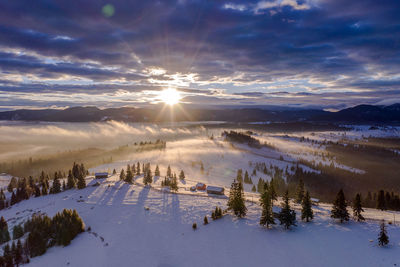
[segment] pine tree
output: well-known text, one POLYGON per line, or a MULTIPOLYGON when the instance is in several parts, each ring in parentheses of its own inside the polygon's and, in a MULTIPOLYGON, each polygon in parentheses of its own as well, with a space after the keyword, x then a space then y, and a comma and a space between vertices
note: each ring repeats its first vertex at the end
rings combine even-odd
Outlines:
POLYGON ((75 187, 75 180, 72 174, 72 172, 73 171, 69 170, 67 180, 67 189, 71 189, 75 187))
POLYGON ((168 179, 171 179, 170 184, 170 189, 173 191, 177 192, 178 190, 178 185, 177 181, 176 176, 173 177, 168 179))
POLYGON ((251 190, 252 192, 256 192, 256 188, 254 184, 251 190))
POLYGON ((151 184, 152 182, 152 176, 150 168, 147 168, 145 172, 144 173, 144 177, 143 181, 145 185, 151 184))
POLYGON ((269 189, 267 190, 269 190, 272 202, 272 204, 274 200, 277 200, 277 194, 274 183, 274 179, 270 179, 272 180, 269 183, 269 185, 267 184, 269 187, 269 189))
POLYGON ((7 187, 8 192, 11 192, 9 193, 13 192, 13 189, 17 187, 17 179, 14 177, 12 177, 8 186, 7 187))
POLYGON ((13 190, 11 197, 11 203, 9 204, 13 205, 17 203, 18 201, 16 196, 13 190))
POLYGON ((78 178, 77 187, 78 189, 82 189, 86 187, 86 183, 84 174, 81 174, 78 178))
POLYGON ((200 164, 200 170, 201 174, 204 174, 204 166, 202 162, 200 164))
POLYGON ((160 172, 159 167, 157 164, 156 167, 154 175, 158 177, 160 176, 160 172))
POLYGON ((308 222, 312 220, 314 216, 313 215, 312 204, 310 195, 308 191, 307 190, 303 197, 302 204, 302 210, 301 219, 303 220, 305 219, 307 223, 308 222))
POLYGON ((389 237, 388 237, 385 225, 385 221, 384 223, 383 219, 380 225, 380 232, 378 238, 379 247, 380 246, 386 246, 389 242, 389 237))
POLYGON ((361 196, 358 192, 353 202, 353 215, 357 220, 358 221, 363 221, 366 219, 362 216, 361 212, 364 212, 363 207, 362 209, 361 196))
POLYGON ((126 178, 124 169, 122 169, 120 173, 120 180, 125 181, 126 178))
POLYGON ((331 212, 331 217, 334 218, 339 219, 342 224, 343 222, 344 221, 348 221, 349 219, 349 214, 347 210, 347 205, 344 194, 342 188, 338 193, 333 205, 331 212))
POLYGON ((231 188, 228 203, 228 208, 233 211, 236 216, 240 218, 246 216, 247 210, 245 203, 243 188, 243 186, 241 182, 236 182, 238 181, 234 180, 231 186, 231 188))
POLYGON ((172 177, 172 172, 170 166, 171 165, 168 165, 167 172, 167 177, 172 177))
POLYGON ((140 167, 140 163, 138 161, 137 164, 136 169, 137 175, 140 175, 141 173, 140 167))
POLYGON ((300 179, 297 190, 296 197, 296 202, 298 203, 302 203, 304 196, 304 183, 302 179, 300 179))
POLYGON ((64 192, 66 189, 66 187, 65 180, 63 180, 62 188, 64 192))
POLYGON ((257 191, 260 193, 263 193, 264 191, 264 180, 260 177, 258 181, 257 187, 257 191))
POLYGON ((61 191, 61 184, 57 173, 55 173, 55 174, 52 187, 51 191, 53 194, 60 193, 61 191))
POLYGON ((48 194, 48 190, 47 183, 44 181, 42 185, 42 193, 41 193, 43 196, 48 194))
POLYGON ((114 167, 113 171, 113 175, 117 174, 116 173, 116 169, 114 167))
POLYGON ((2 244, 9 241, 10 239, 10 235, 8 229, 8 225, 6 221, 3 216, 1 216, 0 221, 0 244, 2 244))
POLYGON ((289 202, 289 200, 288 191, 286 191, 283 198, 284 202, 278 217, 279 220, 281 225, 285 225, 284 226, 285 229, 289 229, 291 225, 296 226, 296 215, 295 211, 291 209, 289 202))
POLYGON ((133 182, 133 174, 129 165, 128 166, 126 175, 125 180, 127 183, 132 184, 133 182))
POLYGON ((20 266, 18 265, 21 264, 23 259, 23 251, 22 244, 20 240, 21 239, 18 239, 16 249, 15 251, 14 262, 16 266, 20 266))
POLYGON ((6 244, 4 248, 4 252, 3 256, 5 261, 5 266, 10 267, 14 266, 13 265, 13 256, 11 251, 10 248, 9 244, 6 244))
POLYGON ((247 184, 249 183, 249 175, 246 169, 244 177, 244 183, 248 183, 247 184))
POLYGON ((0 210, 4 209, 6 205, 6 199, 5 195, 3 191, 3 189, 1 189, 0 192, 0 210))
POLYGON ((206 215, 204 218, 204 225, 207 225, 208 223, 208 219, 206 215))
POLYGON ((179 179, 181 180, 184 180, 185 179, 185 175, 183 170, 182 169, 179 175, 179 179))
POLYGON ((35 189, 34 187, 35 193, 35 197, 40 197, 41 195, 40 189, 39 186, 35 185, 35 189))
POLYGON ((238 169, 237 174, 236 180, 241 183, 243 183, 243 180, 242 169, 238 169))
POLYGON ((267 229, 271 224, 275 224, 274 217, 273 218, 272 202, 270 194, 271 193, 267 190, 265 190, 261 195, 260 202, 262 203, 260 203, 262 207, 262 214, 260 220, 260 225, 267 225, 267 229))
POLYGON ((382 190, 380 190, 378 194, 377 203, 377 209, 384 210, 386 210, 386 206, 385 199, 384 191, 382 190))

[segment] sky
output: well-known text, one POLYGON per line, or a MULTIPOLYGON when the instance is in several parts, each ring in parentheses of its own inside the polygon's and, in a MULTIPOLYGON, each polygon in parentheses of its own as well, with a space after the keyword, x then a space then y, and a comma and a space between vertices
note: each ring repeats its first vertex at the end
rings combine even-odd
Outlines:
POLYGON ((218 105, 269 105, 336 110, 360 104, 388 105, 400 102, 400 1, 396 0, 286 0, 210 1, 204 0, 150 1, 50 0, 0 1, 0 110, 54 108, 91 105, 102 108, 127 106, 132 107, 152 105, 159 101, 160 91, 170 88, 179 90, 182 103, 201 106, 218 105))

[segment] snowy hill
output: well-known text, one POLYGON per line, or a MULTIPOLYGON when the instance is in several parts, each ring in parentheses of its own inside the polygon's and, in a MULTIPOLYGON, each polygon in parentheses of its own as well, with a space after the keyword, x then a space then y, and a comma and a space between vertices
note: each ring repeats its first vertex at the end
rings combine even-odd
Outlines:
POLYGON ((80 234, 68 247, 54 247, 42 256, 33 258, 29 266, 160 266, 340 266, 392 266, 400 263, 400 227, 392 225, 387 226, 391 245, 387 248, 378 247, 376 242, 379 226, 373 219, 385 217, 390 220, 400 214, 370 210, 366 212, 367 222, 363 223, 350 222, 341 225, 329 218, 329 205, 321 205, 315 209, 316 217, 312 223, 299 222, 297 227, 290 231, 285 231, 278 224, 271 229, 266 229, 259 226, 260 208, 258 204, 248 202, 248 217, 239 220, 228 214, 218 221, 210 221, 210 225, 202 225, 203 218, 217 206, 226 207, 226 199, 162 192, 139 185, 129 185, 119 181, 116 175, 101 181, 100 186, 92 186, 93 182, 84 190, 70 190, 54 195, 44 196, 23 201, 0 213, 8 220, 9 227, 26 220, 32 213, 40 211, 52 215, 64 208, 76 209, 91 231, 80 234), (191 226, 193 222, 197 222, 199 230, 193 231, 191 226))

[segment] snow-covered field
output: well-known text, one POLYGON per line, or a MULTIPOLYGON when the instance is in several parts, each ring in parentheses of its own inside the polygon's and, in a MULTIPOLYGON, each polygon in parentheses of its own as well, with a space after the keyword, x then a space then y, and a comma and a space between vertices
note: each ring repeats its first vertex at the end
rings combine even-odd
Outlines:
MULTIPOLYGON (((284 170, 288 167, 289 171, 292 166, 296 166, 294 159, 290 157, 271 149, 265 148, 259 149, 253 148, 243 145, 234 145, 234 148, 230 143, 222 141, 222 138, 215 138, 213 141, 208 138, 192 138, 176 141, 168 142, 165 150, 150 151, 132 155, 131 159, 98 166, 89 170, 91 172, 97 172, 108 171, 110 174, 115 168, 118 173, 122 168, 126 170, 127 164, 146 163, 151 163, 152 172, 158 164, 161 172, 161 177, 165 176, 169 164, 178 177, 180 171, 184 169, 187 184, 180 185, 188 188, 192 185, 202 181, 208 185, 224 186, 229 188, 236 175, 238 169, 243 169, 243 173, 247 170, 250 176, 255 167, 250 166, 249 162, 255 163, 260 162, 266 163, 268 167, 272 166, 276 166, 284 170), (204 167, 204 173, 201 172, 201 162, 204 167), (278 159, 281 155, 284 156, 283 160, 278 159)), ((270 180, 271 177, 261 172, 257 172, 255 176, 250 177, 255 185, 260 177, 265 180, 270 180)), ((245 190, 250 192, 252 185, 245 185, 245 190)), ((159 179, 154 182, 159 185, 162 179, 159 179)), ((303 169, 308 169, 305 165, 303 169)))
MULTIPOLYGON (((310 223, 299 222, 298 226, 289 231, 284 231, 278 224, 271 229, 265 229, 259 226, 260 209, 258 204, 248 203, 248 215, 243 219, 237 219, 228 214, 218 221, 210 221, 210 225, 202 225, 203 217, 209 214, 216 205, 226 208, 226 199, 167 193, 137 185, 130 185, 117 181, 119 177, 115 176, 102 181, 98 187, 89 186, 82 190, 71 190, 55 195, 50 195, 23 201, 6 210, 0 212, 8 221, 10 227, 25 220, 34 212, 44 212, 51 216, 64 208, 76 209, 86 223, 93 230, 80 234, 68 247, 53 247, 42 256, 33 258, 29 266, 218 266, 392 266, 400 264, 400 227, 392 225, 387 226, 391 245, 386 248, 378 247, 376 240, 380 226, 374 220, 363 223, 352 222, 340 224, 329 218, 329 206, 321 205, 315 210, 317 215, 314 221, 310 223), (199 230, 193 231, 191 226, 193 222, 197 222, 199 230)), ((378 211, 368 210, 367 217, 379 215, 378 211)), ((385 216, 392 217, 392 213, 384 213, 385 216)))
MULTIPOLYGON (((274 149, 266 147, 259 149, 223 141, 220 129, 209 130, 199 127, 194 129, 179 128, 175 129, 151 125, 131 125, 113 122, 102 124, 91 124, 85 128, 80 124, 64 126, 63 124, 36 125, 26 133, 23 128, 15 138, 11 135, 7 141, 16 145, 21 137, 33 136, 31 141, 24 142, 24 146, 43 147, 43 134, 50 142, 46 150, 54 151, 64 138, 66 145, 76 144, 87 141, 89 145, 102 144, 108 147, 144 140, 166 139, 167 149, 148 151, 132 154, 124 160, 98 166, 90 169, 91 173, 105 171, 111 172, 116 168, 117 174, 100 182, 100 186, 92 186, 95 182, 88 178, 89 186, 82 190, 69 190, 60 194, 28 199, 0 212, 7 220, 10 228, 27 219, 35 212, 44 212, 51 216, 64 208, 77 209, 87 226, 91 227, 92 231, 81 234, 67 247, 52 247, 45 255, 32 259, 30 266, 210 266, 392 266, 400 264, 400 213, 365 209, 366 223, 351 222, 340 224, 330 218, 330 204, 321 203, 314 210, 316 217, 312 223, 299 222, 297 227, 290 231, 285 231, 278 225, 266 230, 258 225, 261 212, 258 202, 259 194, 251 192, 252 185, 245 184, 248 214, 245 218, 240 220, 228 215, 217 221, 211 221, 210 214, 216 205, 226 208, 227 197, 213 197, 204 192, 192 192, 188 189, 198 182, 225 187, 226 196, 238 169, 247 170, 255 186, 260 177, 270 181, 274 166, 290 173, 299 158, 331 165, 357 172, 363 171, 335 163, 335 158, 329 157, 320 141, 363 138, 368 133, 378 136, 399 136, 398 128, 368 130, 367 126, 346 132, 273 133, 257 132, 255 138, 274 145, 274 149), (151 189, 142 185, 142 176, 135 177, 135 185, 129 185, 118 180, 118 174, 123 167, 138 163, 150 163, 154 175, 155 164, 159 165, 162 177, 155 177, 151 189), (185 181, 179 181, 179 194, 174 194, 161 188, 161 182, 169 164, 178 177, 180 171, 184 170, 186 177, 185 181), (388 227, 390 245, 386 248, 377 247, 377 240, 380 219, 392 222, 388 227), (259 171, 253 177, 252 172, 256 163, 265 163, 270 174, 259 171), (201 223, 207 214, 211 223, 205 226, 201 223), (192 231, 192 222, 197 222, 199 230, 192 231), (303 137, 317 142, 300 142, 303 137), (199 168, 204 165, 204 172, 199 168), (210 139, 212 133, 215 139, 210 139)), ((6 174, 0 174, 0 186, 5 187, 12 176, 6 174)), ((12 132, 13 126, 0 126, 0 132, 12 132)), ((316 171, 304 166, 300 166, 309 171, 316 171)), ((299 207, 295 205, 299 220, 299 207)))

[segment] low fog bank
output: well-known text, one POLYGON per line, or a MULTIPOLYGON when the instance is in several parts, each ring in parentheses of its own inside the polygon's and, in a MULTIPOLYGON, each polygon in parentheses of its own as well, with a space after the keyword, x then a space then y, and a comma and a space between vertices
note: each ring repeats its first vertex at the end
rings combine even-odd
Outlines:
POLYGON ((157 139, 168 141, 197 136, 204 136, 208 134, 206 129, 203 126, 190 124, 186 125, 181 123, 178 125, 170 124, 160 125, 154 124, 126 123, 114 121, 90 123, 50 123, 8 122, 2 121, 0 124, 0 161, 5 161, 16 160, 33 156, 37 157, 42 155, 71 150, 90 148, 94 148, 109 149, 128 144, 144 141, 153 141, 157 139))

